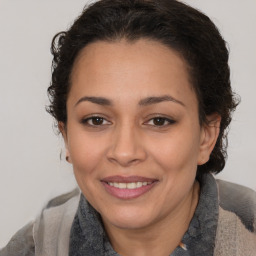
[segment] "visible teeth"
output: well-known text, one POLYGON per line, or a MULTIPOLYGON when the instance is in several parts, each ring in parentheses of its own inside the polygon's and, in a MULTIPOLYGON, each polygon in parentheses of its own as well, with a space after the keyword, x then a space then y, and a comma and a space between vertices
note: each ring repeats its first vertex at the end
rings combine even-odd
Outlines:
POLYGON ((128 189, 132 189, 136 188, 136 183, 127 183, 127 187, 128 189))
MULTIPOLYGON (((119 183, 112 183, 113 185, 111 186, 117 187, 119 187, 118 184, 119 183)), ((111 183, 109 184, 111 185, 111 183)))
POLYGON ((140 187, 148 185, 152 183, 153 182, 137 182, 125 183, 109 182, 108 183, 109 185, 120 189, 133 189, 140 188, 140 187))
POLYGON ((127 184, 125 183, 118 183, 120 184, 117 183, 119 188, 122 189, 123 189, 127 188, 127 184))
POLYGON ((137 182, 136 186, 138 187, 136 188, 142 187, 143 183, 141 182, 137 182))

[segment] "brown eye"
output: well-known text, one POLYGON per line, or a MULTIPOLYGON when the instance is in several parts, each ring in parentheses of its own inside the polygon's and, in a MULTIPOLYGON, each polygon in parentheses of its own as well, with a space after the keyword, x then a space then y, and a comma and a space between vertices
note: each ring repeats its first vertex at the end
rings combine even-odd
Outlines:
POLYGON ((163 117, 157 117, 150 119, 147 123, 148 125, 158 127, 165 127, 169 125, 171 125, 175 123, 175 121, 169 118, 163 117))
POLYGON ((98 126, 102 126, 112 124, 104 118, 99 116, 91 116, 93 117, 89 117, 85 119, 81 120, 81 123, 84 125, 94 127, 98 126))
POLYGON ((154 118, 153 120, 153 124, 157 126, 160 126, 165 125, 167 120, 164 118, 154 118))
POLYGON ((102 125, 104 121, 104 119, 100 117, 92 117, 91 119, 91 123, 94 125, 102 125))

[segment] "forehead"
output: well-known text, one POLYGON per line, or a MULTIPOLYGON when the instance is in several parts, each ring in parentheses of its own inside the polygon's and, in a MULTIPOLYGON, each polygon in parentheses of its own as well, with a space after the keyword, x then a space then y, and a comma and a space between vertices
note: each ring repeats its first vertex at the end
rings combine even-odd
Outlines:
POLYGON ((126 99, 131 98, 135 100, 139 100, 144 97, 159 95, 169 94, 181 100, 190 100, 195 101, 195 94, 191 84, 186 62, 181 58, 177 52, 158 42, 144 39, 133 42, 128 42, 125 40, 114 42, 109 42, 101 41, 90 44, 81 51, 74 64, 71 79, 71 85, 70 98, 76 99, 82 96, 101 96, 113 98, 114 97, 119 98, 126 93, 126 99))

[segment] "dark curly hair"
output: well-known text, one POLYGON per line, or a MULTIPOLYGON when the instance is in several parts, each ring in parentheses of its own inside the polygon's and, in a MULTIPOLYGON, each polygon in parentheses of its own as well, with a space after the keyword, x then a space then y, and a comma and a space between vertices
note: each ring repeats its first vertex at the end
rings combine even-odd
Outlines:
POLYGON ((225 166, 227 143, 227 129, 231 121, 232 113, 238 104, 238 100, 232 91, 230 83, 230 72, 228 62, 229 54, 225 42, 213 22, 205 15, 199 11, 176 0, 100 0, 84 9, 82 13, 67 31, 58 33, 53 39, 51 49, 53 55, 52 70, 52 80, 48 92, 50 103, 46 110, 58 121, 66 124, 67 120, 66 104, 71 84, 70 78, 74 62, 82 49, 87 45, 96 41, 116 41, 123 38, 130 42, 143 38, 157 41, 169 47, 177 52, 184 58, 188 65, 192 84, 197 96, 199 107, 199 118, 200 124, 207 124, 206 116, 217 112, 221 117, 220 133, 214 148, 207 163, 198 167, 198 174, 205 172, 219 173, 225 166))

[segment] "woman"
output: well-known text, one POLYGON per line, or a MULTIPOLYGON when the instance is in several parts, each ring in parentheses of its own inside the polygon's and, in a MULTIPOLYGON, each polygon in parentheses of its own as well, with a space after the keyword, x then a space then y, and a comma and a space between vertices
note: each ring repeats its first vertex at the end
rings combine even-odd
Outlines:
POLYGON ((256 207, 256 193, 243 187, 214 179, 211 173, 218 173, 225 167, 226 147, 226 131, 237 103, 230 86, 230 77, 228 63, 228 53, 225 43, 214 24, 202 13, 177 1, 157 0, 102 0, 87 8, 70 29, 55 36, 52 46, 53 64, 52 82, 48 90, 51 103, 48 110, 55 118, 66 145, 66 160, 73 165, 75 177, 81 192, 75 191, 51 200, 34 223, 27 225, 15 235, 0 255, 161 255, 255 255, 256 245, 255 223, 256 207))

